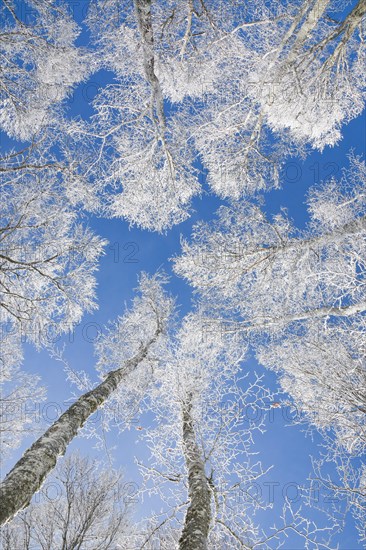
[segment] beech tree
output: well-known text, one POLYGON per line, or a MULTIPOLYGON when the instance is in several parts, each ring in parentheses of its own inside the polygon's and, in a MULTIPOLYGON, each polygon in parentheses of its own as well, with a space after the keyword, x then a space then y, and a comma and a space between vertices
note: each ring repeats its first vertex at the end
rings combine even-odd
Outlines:
POLYGON ((312 476, 334 501, 334 510, 337 514, 340 506, 346 506, 354 516, 361 542, 365 540, 364 519, 366 508, 366 488, 362 461, 366 448, 366 410, 365 319, 364 315, 359 314, 349 318, 336 320, 331 317, 322 322, 302 322, 300 326, 289 326, 280 334, 275 335, 263 346, 258 346, 257 352, 259 361, 265 366, 276 371, 282 388, 290 397, 290 405, 295 405, 297 412, 294 421, 309 424, 323 435, 324 443, 321 457, 314 460, 314 469, 312 476), (330 462, 334 463, 338 476, 326 474, 330 462))
POLYGON ((282 335, 263 348, 259 352, 260 361, 265 365, 276 369, 279 373, 282 386, 287 393, 292 396, 299 409, 306 412, 306 419, 322 431, 332 429, 337 438, 337 445, 353 456, 362 456, 366 448, 366 400, 365 389, 366 373, 363 355, 365 346, 365 333, 364 316, 356 316, 339 322, 328 322, 322 326, 307 323, 302 325, 300 334, 294 329, 284 331, 282 335), (295 367, 295 363, 301 363, 301 367, 295 367))
MULTIPOLYGON (((151 525, 144 529, 140 527, 139 545, 151 548, 168 520, 177 533, 177 520, 182 522, 178 548, 207 548, 213 512, 212 502, 215 485, 223 492, 222 481, 230 466, 230 457, 234 456, 250 437, 249 431, 243 437, 243 441, 238 438, 235 414, 235 404, 229 401, 227 411, 220 410, 224 394, 229 400, 230 391, 227 380, 237 371, 239 355, 234 347, 224 349, 221 339, 204 340, 204 320, 198 315, 191 314, 184 319, 168 355, 163 358, 155 373, 158 389, 152 388, 150 406, 157 416, 156 427, 149 427, 145 436, 154 460, 151 466, 140 465, 146 486, 145 490, 151 493, 158 493, 166 507, 166 513, 151 520, 151 525), (182 489, 182 483, 187 483, 188 503, 182 489), (224 362, 224 357, 232 359, 224 362), (215 455, 221 452, 220 459, 215 455), (214 472, 218 479, 213 479, 214 472), (216 462, 220 460, 220 468, 216 462), (186 508, 183 518, 182 511, 186 508)), ((236 472, 238 477, 259 475, 262 470, 260 463, 236 472)))
POLYGON ((92 59, 74 45, 80 31, 68 10, 67 2, 57 0, 26 0, 20 3, 10 0, 2 0, 0 6, 0 14, 3 26, 0 38, 0 49, 2 61, 2 68, 0 78, 0 127, 11 137, 22 140, 29 140, 42 128, 53 124, 56 116, 56 107, 70 92, 73 86, 86 78, 93 64, 92 59))
POLYGON ((247 3, 243 6, 219 1, 187 0, 183 2, 141 0, 120 2, 110 0, 97 3, 88 15, 88 23, 93 33, 102 66, 113 71, 116 81, 100 92, 94 102, 95 114, 90 125, 77 120, 67 130, 90 187, 84 198, 96 197, 92 208, 112 217, 122 217, 143 228, 164 231, 188 217, 191 199, 200 192, 197 158, 202 162, 210 188, 221 197, 238 199, 244 195, 280 185, 280 167, 289 155, 305 155, 310 146, 321 150, 340 141, 342 125, 362 113, 365 95, 365 55, 362 25, 366 10, 365 0, 361 0, 348 12, 340 13, 339 2, 322 0, 297 2, 247 3))
POLYGON ((71 172, 57 162, 50 153, 46 143, 41 143, 37 146, 33 145, 20 152, 8 153, 0 170, 0 185, 3 201, 3 206, 0 221, 1 250, 0 255, 1 319, 3 333, 16 332, 19 336, 38 345, 48 338, 47 331, 65 332, 79 322, 84 312, 95 310, 95 272, 106 241, 96 236, 88 227, 81 223, 76 210, 72 208, 65 187, 72 182, 71 172), (43 146, 45 153, 39 153, 43 146))
MULTIPOLYGON (((255 432, 262 432, 264 428, 264 416, 255 421, 249 420, 251 410, 258 407, 262 410, 269 409, 273 400, 270 392, 264 388, 261 378, 254 373, 240 373, 245 352, 238 342, 237 334, 228 334, 222 338, 217 333, 205 331, 210 320, 198 312, 187 314, 176 333, 172 335, 168 352, 157 365, 154 374, 157 383, 152 385, 145 406, 154 413, 154 420, 142 433, 152 453, 147 463, 138 461, 143 479, 141 494, 159 496, 161 500, 160 511, 138 526, 132 540, 138 548, 165 548, 194 549, 217 548, 270 548, 274 541, 280 547, 288 529, 293 530, 310 547, 319 534, 315 525, 302 516, 301 511, 285 506, 283 527, 274 526, 273 531, 268 533, 256 523, 256 512, 270 506, 262 502, 256 490, 258 479, 268 471, 259 460, 252 458, 255 432)), ((326 530, 315 544, 317 548, 328 547, 326 530)))
POLYGON ((312 475, 314 482, 320 490, 326 491, 332 501, 333 510, 330 511, 331 516, 339 516, 340 506, 347 512, 352 514, 361 544, 365 541, 365 528, 364 519, 366 511, 366 488, 365 467, 360 462, 360 457, 351 455, 347 453, 339 452, 339 448, 334 449, 334 438, 332 434, 326 433, 322 456, 313 460, 313 471, 312 475), (329 474, 329 464, 335 465, 337 476, 329 474))
MULTIPOLYGON (((161 284, 164 280, 160 275, 149 278, 142 274, 139 287, 140 295, 134 299, 131 310, 127 310, 124 316, 120 318, 105 337, 107 342, 114 341, 118 343, 118 367, 105 373, 104 380, 89 391, 80 396, 23 455, 4 479, 0 486, 2 505, 0 516, 0 523, 2 524, 12 518, 19 510, 28 505, 33 495, 42 485, 45 478, 55 467, 58 457, 64 454, 69 444, 93 413, 102 406, 113 393, 140 364, 150 365, 148 355, 164 336, 167 322, 172 312, 173 300, 164 294, 161 284)), ((113 354, 113 347, 104 358, 108 365, 108 355, 113 354)))
POLYGON ((102 466, 97 461, 82 457, 75 453, 62 460, 46 483, 36 495, 28 508, 20 513, 1 530, 1 547, 5 550, 13 550, 14 548, 52 550, 57 549, 104 549, 122 547, 131 525, 129 498, 126 491, 126 484, 121 473, 102 466))
POLYGON ((79 165, 79 189, 74 193, 87 209, 112 217, 122 217, 141 227, 162 232, 189 217, 191 199, 200 192, 197 158, 203 163, 211 189, 220 196, 235 198, 280 184, 279 168, 289 154, 305 154, 308 145, 320 149, 340 141, 342 125, 361 113, 365 95, 365 55, 362 25, 366 9, 365 0, 359 0, 352 9, 341 13, 337 0, 309 0, 287 3, 248 2, 245 6, 213 0, 158 1, 144 0, 104 0, 91 4, 86 20, 92 32, 92 56, 73 44, 79 32, 62 2, 47 3, 40 0, 24 4, 24 19, 10 0, 3 0, 5 30, 1 37, 5 66, 2 82, 2 97, 0 121, 9 135, 27 140, 43 126, 59 125, 62 118, 54 106, 69 93, 73 85, 101 67, 113 71, 116 80, 102 89, 94 102, 95 113, 90 124, 79 120, 61 127, 71 144, 70 161, 79 165), (277 138, 273 145, 273 131, 277 138))
MULTIPOLYGON (((295 230, 284 211, 270 221, 259 206, 248 202, 234 207, 221 207, 216 224, 199 224, 194 231, 192 243, 183 241, 183 255, 175 259, 175 269, 198 290, 207 309, 214 312, 218 323, 231 319, 236 330, 246 335, 253 344, 260 363, 279 372, 280 383, 309 423, 326 434, 334 434, 327 441, 336 460, 341 462, 341 478, 345 478, 341 458, 344 454, 355 457, 361 457, 365 450, 365 394, 364 334, 365 288, 364 282, 365 264, 365 164, 355 157, 350 157, 350 169, 344 171, 341 181, 332 180, 310 191, 309 198, 310 223, 304 231, 295 230)), ((346 484, 349 497, 353 499, 352 478, 346 484)), ((358 474, 349 474, 357 484, 362 476, 358 474)), ((356 486, 353 490, 364 496, 364 488, 356 486)), ((354 508, 356 515, 360 505, 359 499, 354 508)))
POLYGON ((293 321, 317 319, 332 316, 341 318, 355 315, 364 311, 365 304, 363 275, 365 270, 364 259, 365 206, 364 179, 366 170, 365 165, 359 158, 350 156, 350 169, 344 170, 342 180, 337 182, 333 179, 321 186, 312 189, 309 195, 309 212, 311 219, 306 230, 296 230, 285 211, 275 215, 270 221, 258 204, 248 201, 219 209, 217 222, 211 223, 200 223, 195 226, 191 244, 182 239, 182 255, 174 260, 176 273, 187 279, 200 293, 210 305, 236 312, 249 328, 274 330, 293 321))
POLYGON ((122 217, 143 228, 164 231, 188 217, 190 199, 200 190, 192 165, 194 161, 194 151, 188 142, 189 136, 175 116, 169 116, 160 83, 156 74, 154 51, 154 37, 150 1, 140 0, 135 2, 105 3, 94 13, 92 9, 88 20, 99 45, 102 65, 115 72, 117 83, 109 85, 99 93, 94 102, 95 114, 90 125, 78 121, 68 127, 67 131, 74 148, 74 157, 81 163, 84 175, 90 183, 88 193, 92 190, 97 198, 95 208, 112 217, 122 217), (110 17, 114 21, 119 19, 114 13, 122 13, 122 6, 124 17, 123 23, 116 28, 110 24, 110 17))
MULTIPOLYGON (((194 132, 195 143, 208 170, 208 181, 215 192, 224 197, 238 198, 244 194, 280 184, 279 169, 287 155, 305 153, 308 144, 321 150, 326 145, 333 145, 341 138, 341 125, 362 113, 365 96, 365 83, 364 78, 365 56, 362 26, 366 9, 364 0, 360 1, 346 16, 340 14, 337 2, 319 0, 302 2, 259 4, 254 8, 249 4, 243 14, 233 5, 231 17, 224 11, 228 24, 221 24, 221 37, 213 41, 213 49, 218 42, 222 50, 227 49, 227 61, 220 60, 215 85, 205 93, 205 107, 198 112, 197 128, 194 132), (239 24, 229 30, 226 25, 239 20, 239 24), (276 133, 276 141, 273 147, 272 131, 276 133)), ((218 31, 214 18, 211 25, 218 31)))
POLYGON ((0 186, 3 205, 0 217, 0 332, 1 436, 3 458, 8 457, 10 451, 19 446, 23 435, 40 428, 26 411, 31 400, 41 400, 45 395, 45 390, 39 384, 39 379, 22 370, 22 344, 27 341, 39 347, 47 344, 55 337, 69 330, 82 319, 83 312, 96 309, 95 293, 96 285, 95 272, 106 241, 96 236, 80 219, 77 211, 72 208, 67 189, 73 188, 72 167, 68 168, 50 152, 52 136, 46 135, 20 151, 9 150, 3 157, 0 172, 0 186))
POLYGON ((264 110, 269 126, 275 131, 288 130, 295 139, 308 141, 316 148, 322 149, 327 145, 333 145, 341 139, 341 126, 360 114, 364 108, 365 90, 364 70, 365 64, 365 51, 363 43, 363 23, 366 12, 366 2, 362 0, 356 1, 347 14, 340 19, 333 14, 338 5, 328 0, 320 0, 315 2, 305 2, 300 13, 304 18, 294 33, 295 24, 299 24, 301 18, 296 18, 281 44, 285 53, 282 59, 278 55, 278 50, 274 54, 274 63, 269 56, 269 70, 265 71, 266 78, 271 80, 276 89, 265 94, 266 102, 264 110))
POLYGON ((346 375, 343 381, 349 385, 347 393, 342 385, 340 367, 334 368, 334 381, 329 377, 331 356, 334 352, 349 359, 354 365, 351 370, 362 384, 364 366, 361 359, 363 351, 363 313, 365 309, 364 273, 365 269, 365 195, 364 190, 365 164, 355 157, 350 157, 350 169, 344 171, 342 181, 333 180, 310 191, 309 198, 309 212, 312 217, 307 229, 302 232, 295 230, 284 211, 269 221, 259 206, 251 203, 243 203, 238 207, 221 207, 218 221, 210 227, 204 223, 195 227, 192 244, 182 241, 183 255, 174 260, 177 273, 187 278, 200 293, 208 307, 235 312, 239 330, 266 332, 272 337, 269 341, 265 340, 260 353, 263 361, 280 365, 281 354, 283 368, 298 377, 293 388, 303 386, 304 398, 296 398, 302 409, 306 401, 312 404, 309 413, 319 426, 329 425, 336 426, 345 412, 337 419, 330 411, 326 421, 322 407, 326 410, 332 401, 335 408, 345 399, 350 399, 348 420, 352 423, 358 417, 357 428, 340 429, 340 433, 347 432, 350 437, 346 447, 359 446, 360 423, 364 414, 355 415, 355 407, 364 407, 364 396, 355 397, 352 378, 346 375), (330 397, 327 403, 308 393, 310 387, 330 397), (294 365, 291 353, 301 353, 307 350, 302 362, 294 365), (319 375, 317 384, 313 385, 309 370, 319 375), (328 394, 327 383, 333 386, 334 395, 328 394), (305 377, 310 385, 305 390, 305 377), (283 359, 288 352, 289 363, 283 359), (273 353, 268 352, 273 345, 273 353))

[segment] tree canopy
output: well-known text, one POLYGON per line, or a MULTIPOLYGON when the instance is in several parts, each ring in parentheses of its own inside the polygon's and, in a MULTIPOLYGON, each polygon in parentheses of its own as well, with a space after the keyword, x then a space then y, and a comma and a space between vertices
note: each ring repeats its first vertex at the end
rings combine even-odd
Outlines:
POLYGON ((366 0, 264 0, 243 2, 216 0, 91 0, 82 4, 61 0, 0 0, 0 120, 1 142, 0 171, 1 206, 0 221, 0 423, 1 463, 8 471, 0 485, 3 548, 69 549, 158 548, 183 550, 289 548, 326 549, 365 538, 366 368, 365 360, 366 172, 361 128, 365 97, 365 38, 366 0), (284 422, 275 425, 276 441, 269 444, 275 409, 289 408, 294 439, 300 438, 298 465, 309 469, 310 488, 304 488, 301 503, 282 492, 283 506, 248 489, 266 486, 272 465, 278 476, 298 471, 286 450, 291 438, 284 422), (60 409, 51 421, 39 421, 41 404, 53 399, 60 409), (57 503, 48 497, 47 482, 58 486, 57 503), (319 503, 314 483, 334 499, 319 503), (288 163, 296 168, 300 181, 288 182, 288 163), (82 324, 90 322, 97 335, 89 339, 82 324), (92 460, 94 440, 100 461, 92 460))

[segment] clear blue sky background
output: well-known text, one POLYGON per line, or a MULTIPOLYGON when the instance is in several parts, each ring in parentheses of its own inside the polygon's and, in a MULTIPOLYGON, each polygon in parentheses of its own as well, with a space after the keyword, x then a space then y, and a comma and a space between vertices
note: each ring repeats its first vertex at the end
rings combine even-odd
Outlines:
MULTIPOLYGON (((125 301, 132 299, 138 276, 141 271, 153 273, 161 267, 172 275, 169 290, 177 296, 182 315, 189 310, 192 296, 190 288, 172 273, 169 258, 180 252, 180 234, 189 237, 192 226, 197 220, 213 218, 220 201, 214 197, 206 195, 194 201, 194 213, 189 220, 174 228, 164 236, 128 227, 124 221, 89 218, 89 223, 96 233, 109 240, 106 254, 102 259, 97 277, 99 310, 92 315, 86 315, 81 325, 76 328, 73 337, 63 339, 67 346, 66 355, 72 368, 89 372, 93 380, 97 379, 94 367, 93 342, 100 328, 123 312, 125 301)), ((310 455, 317 456, 321 438, 315 434, 313 440, 305 435, 298 426, 291 425, 282 409, 275 409, 271 421, 267 421, 267 433, 258 439, 256 449, 265 466, 275 465, 262 481, 263 498, 269 500, 269 485, 263 485, 263 481, 279 483, 274 490, 274 511, 262 517, 263 523, 269 525, 278 520, 287 483, 293 484, 288 490, 288 497, 294 498, 294 485, 308 484, 307 479, 311 471, 310 455)), ((268 193, 265 198, 268 212, 275 213, 283 206, 287 207, 290 215, 298 226, 304 226, 307 218, 304 202, 307 190, 314 183, 314 168, 318 169, 320 179, 328 177, 332 169, 335 176, 340 175, 341 168, 347 165, 347 154, 352 147, 357 154, 365 155, 365 119, 363 115, 345 127, 343 139, 337 147, 325 149, 323 153, 314 152, 303 162, 295 158, 289 161, 282 174, 283 189, 268 193)), ((48 400, 44 403, 34 405, 40 416, 40 422, 47 426, 66 407, 72 391, 63 371, 62 365, 49 357, 45 351, 38 352, 27 344, 24 365, 26 371, 40 374, 48 390, 48 400)), ((126 482, 138 483, 133 462, 134 456, 141 453, 146 456, 142 443, 137 442, 139 432, 133 429, 120 435, 113 431, 107 435, 107 447, 119 446, 117 452, 112 452, 116 466, 124 466, 126 474, 126 482)), ((90 81, 78 87, 67 104, 68 116, 79 115, 86 119, 92 112, 90 102, 98 88, 110 81, 110 74, 105 71, 91 77, 90 81)), ((348 516, 347 527, 339 535, 338 540, 341 550, 354 550, 362 548, 357 541, 357 535, 351 516, 348 516)), ((93 441, 78 437, 70 447, 70 451, 77 448, 83 453, 105 458, 106 452, 93 450, 93 441)), ((33 439, 27 438, 22 447, 5 466, 3 474, 10 468, 33 439)), ((88 0, 73 2, 76 19, 80 21, 88 0)), ((284 548, 289 550, 302 549, 302 545, 290 537, 284 548)), ((276 387, 273 373, 266 373, 266 379, 271 387, 276 387)), ((5 136, 1 136, 2 151, 6 150, 10 142, 5 136)), ((79 40, 81 44, 88 44, 88 33, 84 31, 79 40)), ((146 514, 150 511, 146 503, 141 508, 146 514)), ((253 359, 246 368, 255 366, 253 359)))

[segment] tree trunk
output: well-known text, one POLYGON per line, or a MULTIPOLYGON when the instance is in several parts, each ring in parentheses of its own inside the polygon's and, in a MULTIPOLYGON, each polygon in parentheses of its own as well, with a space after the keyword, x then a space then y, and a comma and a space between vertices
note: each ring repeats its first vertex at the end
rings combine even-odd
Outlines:
MULTIPOLYGON (((333 243, 342 241, 347 237, 361 233, 366 230, 366 216, 362 216, 343 225, 330 232, 326 232, 322 234, 308 238, 298 239, 295 238, 286 242, 283 244, 275 244, 267 246, 257 247, 252 250, 246 250, 242 253, 234 253, 230 255, 239 260, 251 255, 254 256, 261 254, 267 257, 269 253, 273 256, 278 253, 288 251, 292 249, 296 251, 302 251, 316 247, 320 248, 333 243)), ((225 254, 229 254, 227 250, 225 254)))
POLYGON ((314 4, 310 9, 305 19, 297 33, 296 39, 292 45, 290 52, 286 60, 286 63, 290 63, 295 62, 297 58, 301 49, 306 41, 310 36, 312 32, 316 27, 319 21, 323 15, 329 3, 329 0, 317 0, 314 4))
POLYGON ((206 476, 204 462, 198 447, 191 414, 192 404, 192 394, 190 394, 183 407, 182 419, 183 425, 183 443, 185 459, 188 472, 188 494, 190 503, 187 510, 184 526, 179 542, 179 550, 207 550, 207 541, 211 516, 211 494, 208 481, 206 476))
POLYGON ((28 505, 35 492, 39 490, 45 478, 55 466, 59 456, 64 454, 69 444, 89 417, 100 407, 119 385, 123 379, 136 368, 139 363, 145 358, 150 347, 156 340, 161 331, 159 327, 153 337, 134 357, 126 361, 123 367, 109 373, 103 382, 95 388, 83 395, 62 414, 53 424, 24 454, 5 478, 0 487, 1 506, 0 511, 0 526, 8 521, 20 510, 28 505))
POLYGON ((155 72, 154 43, 154 38, 151 13, 151 0, 135 0, 135 7, 139 30, 142 38, 143 58, 145 75, 152 88, 153 96, 155 103, 156 111, 160 126, 161 132, 165 127, 165 121, 163 96, 160 84, 155 72))
POLYGON ((253 321, 248 322, 246 321, 242 322, 243 326, 248 325, 244 328, 253 329, 265 329, 272 325, 276 326, 280 323, 287 323, 304 320, 317 319, 330 316, 339 317, 350 317, 366 311, 366 301, 361 301, 361 302, 347 306, 342 306, 338 307, 332 306, 327 307, 327 306, 317 308, 310 310, 274 318, 267 318, 263 317, 261 320, 259 316, 253 321))

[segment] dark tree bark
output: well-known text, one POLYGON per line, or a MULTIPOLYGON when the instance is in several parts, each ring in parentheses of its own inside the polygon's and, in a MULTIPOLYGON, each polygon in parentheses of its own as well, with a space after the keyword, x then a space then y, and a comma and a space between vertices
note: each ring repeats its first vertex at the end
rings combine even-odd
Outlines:
POLYGON ((211 517, 211 492, 205 470, 205 465, 197 443, 193 420, 191 413, 192 409, 192 396, 191 393, 183 407, 182 417, 183 427, 183 440, 185 460, 188 472, 188 494, 190 503, 187 510, 184 526, 179 542, 179 550, 204 550, 208 549, 207 542, 211 517))
POLYGON ((5 478, 0 487, 1 504, 0 509, 0 526, 8 521, 21 509, 28 506, 34 494, 41 486, 46 477, 56 465, 58 457, 64 454, 69 444, 89 417, 107 400, 120 384, 138 365, 146 356, 150 347, 157 339, 161 331, 159 326, 153 337, 140 350, 134 357, 126 361, 122 367, 109 373, 103 382, 95 388, 83 395, 64 412, 43 435, 28 449, 5 478))

